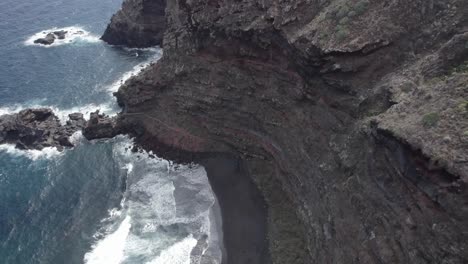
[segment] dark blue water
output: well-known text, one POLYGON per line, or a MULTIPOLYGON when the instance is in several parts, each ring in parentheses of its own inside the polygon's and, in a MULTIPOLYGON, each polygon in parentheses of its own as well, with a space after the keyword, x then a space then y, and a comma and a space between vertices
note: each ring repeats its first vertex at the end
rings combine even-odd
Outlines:
MULTIPOLYGON (((215 200, 203 168, 198 166, 176 166, 164 160, 152 159, 147 153, 135 154, 130 152, 131 140, 124 137, 91 143, 76 134, 77 147, 61 153, 53 149, 41 151, 19 151, 10 146, 0 146, 0 264, 54 263, 175 263, 198 263, 201 257, 191 252, 207 238, 214 246, 219 242, 218 228, 211 225, 215 200)), ((52 107, 63 120, 70 112, 79 111, 86 114, 97 109, 114 115, 119 110, 112 95, 120 83, 148 63, 160 57, 161 51, 157 48, 142 50, 132 50, 109 46, 98 40, 111 16, 121 6, 121 0, 76 0, 72 1, 36 0, 1 0, 0 8, 0 115, 28 107, 45 106, 52 107), (50 47, 30 45, 28 38, 45 31, 65 27, 86 32, 82 38, 68 38, 66 42, 50 47)), ((208 263, 219 263, 219 249, 201 245, 208 263)))

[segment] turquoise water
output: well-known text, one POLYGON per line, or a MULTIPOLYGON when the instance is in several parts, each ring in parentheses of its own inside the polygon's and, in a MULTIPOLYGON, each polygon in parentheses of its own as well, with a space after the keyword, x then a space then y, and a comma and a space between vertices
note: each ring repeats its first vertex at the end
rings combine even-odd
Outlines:
MULTIPOLYGON (((0 263, 170 263, 219 263, 220 255, 217 245, 220 239, 219 227, 212 227, 213 207, 216 202, 203 168, 199 166, 180 166, 161 159, 151 159, 147 153, 131 154, 131 140, 123 136, 110 140, 88 142, 78 134, 73 138, 78 147, 60 153, 53 149, 38 151, 19 151, 10 146, 0 146, 0 263), (194 253, 206 237, 212 246, 202 246, 205 256, 203 261, 194 253)), ((0 115, 10 113, 28 107, 44 106, 52 107, 63 121, 70 112, 80 111, 85 114, 98 109, 112 115, 119 111, 112 94, 123 81, 152 61, 156 61, 162 54, 158 48, 140 50, 112 47, 98 40, 111 16, 121 5, 121 0, 77 0, 73 1, 29 0, 2 0, 0 6, 0 115), (32 45, 30 38, 56 28, 66 28, 70 31, 84 31, 83 35, 49 47, 32 45)))

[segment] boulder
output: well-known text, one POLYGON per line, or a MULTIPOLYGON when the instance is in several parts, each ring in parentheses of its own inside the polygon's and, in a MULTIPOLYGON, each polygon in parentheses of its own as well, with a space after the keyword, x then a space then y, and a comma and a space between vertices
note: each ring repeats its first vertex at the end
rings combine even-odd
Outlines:
POLYGON ((61 30, 59 31, 54 31, 53 33, 57 38, 58 39, 65 39, 66 35, 68 32, 69 31, 61 30))
POLYGON ((116 127, 116 122, 115 118, 110 117, 104 114, 100 114, 98 109, 97 111, 90 114, 90 118, 83 130, 83 135, 89 140, 95 139, 110 138, 114 137, 118 134, 118 130, 116 127))
POLYGON ((49 45, 53 44, 56 38, 55 34, 51 33, 49 33, 45 36, 47 37, 36 39, 33 43, 45 45, 49 45))

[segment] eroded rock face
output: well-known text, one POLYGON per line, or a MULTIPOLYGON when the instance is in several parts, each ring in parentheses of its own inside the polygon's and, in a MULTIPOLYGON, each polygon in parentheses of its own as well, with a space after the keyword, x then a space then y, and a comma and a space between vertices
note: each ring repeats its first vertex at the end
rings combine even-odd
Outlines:
MULTIPOLYGON (((117 125, 135 137, 142 146, 168 158, 191 160, 204 153, 227 153, 240 157, 267 201, 269 214, 269 251, 273 263, 462 263, 468 262, 468 201, 467 136, 468 126, 466 106, 468 76, 464 65, 468 57, 467 14, 468 2, 461 0, 439 1, 217 1, 193 0, 167 2, 163 59, 129 81, 117 93, 118 101, 124 108, 117 125)), ((261 257, 248 261, 228 258, 228 263, 261 263, 261 257)), ((127 4, 120 13, 144 12, 127 4)))
POLYGON ((165 4, 166 0, 126 0, 123 4, 122 9, 115 14, 102 37, 102 40, 113 45, 124 45, 130 47, 136 47, 140 48, 153 46, 161 44, 165 27, 165 4))

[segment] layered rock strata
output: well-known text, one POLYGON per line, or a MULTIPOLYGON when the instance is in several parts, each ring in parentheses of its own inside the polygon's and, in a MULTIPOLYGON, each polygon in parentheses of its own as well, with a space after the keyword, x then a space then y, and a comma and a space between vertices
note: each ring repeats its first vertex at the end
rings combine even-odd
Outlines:
MULTIPOLYGON (((124 109, 117 122, 122 130, 133 135, 141 145, 165 157, 189 161, 202 159, 204 155, 226 154, 238 158, 263 195, 268 207, 268 247, 272 263, 468 263, 468 191, 466 187, 468 179, 468 65, 468 2, 461 0, 439 1, 338 0, 332 1, 245 1, 178 0, 167 2, 165 9, 164 56, 160 61, 126 83, 116 95, 124 109)), ((121 12, 152 16, 144 9, 135 9, 128 0, 121 12)), ((122 36, 132 33, 113 19, 109 28, 115 28, 122 36)), ((146 46, 146 40, 162 35, 162 30, 154 34, 143 35, 144 40, 132 46, 146 46)), ((262 263, 260 257, 247 262, 228 259, 228 263, 262 263)), ((157 3, 149 0, 140 3, 157 3)))

